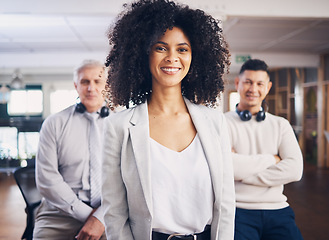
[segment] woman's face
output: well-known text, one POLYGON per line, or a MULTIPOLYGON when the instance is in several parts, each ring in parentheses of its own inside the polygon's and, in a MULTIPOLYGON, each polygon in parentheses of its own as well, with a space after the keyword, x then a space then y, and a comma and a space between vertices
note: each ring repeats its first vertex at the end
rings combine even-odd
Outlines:
POLYGON ((168 29, 165 34, 160 37, 156 43, 152 46, 149 58, 149 65, 152 76, 152 84, 153 88, 157 86, 166 87, 181 86, 181 81, 187 74, 189 70, 191 64, 192 56, 192 51, 190 41, 181 29, 174 26, 172 30, 168 29))

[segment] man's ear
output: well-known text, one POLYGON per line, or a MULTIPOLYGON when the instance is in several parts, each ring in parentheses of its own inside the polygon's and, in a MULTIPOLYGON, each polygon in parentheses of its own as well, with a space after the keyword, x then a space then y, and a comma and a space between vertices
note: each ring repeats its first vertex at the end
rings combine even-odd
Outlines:
POLYGON ((270 80, 267 85, 267 91, 266 96, 268 94, 272 86, 272 82, 270 80))
POLYGON ((74 82, 74 86, 77 91, 77 84, 78 83, 74 82))

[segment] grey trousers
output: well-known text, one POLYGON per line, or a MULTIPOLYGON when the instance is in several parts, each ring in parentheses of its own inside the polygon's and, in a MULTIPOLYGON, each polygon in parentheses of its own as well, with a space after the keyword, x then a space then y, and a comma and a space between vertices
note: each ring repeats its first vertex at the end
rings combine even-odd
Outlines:
MULTIPOLYGON (((45 201, 43 201, 37 210, 36 214, 35 225, 33 235, 33 240, 74 240, 79 231, 83 227, 83 223, 67 215, 54 207, 50 205, 45 201)), ((106 240, 105 232, 100 240, 106 240)))

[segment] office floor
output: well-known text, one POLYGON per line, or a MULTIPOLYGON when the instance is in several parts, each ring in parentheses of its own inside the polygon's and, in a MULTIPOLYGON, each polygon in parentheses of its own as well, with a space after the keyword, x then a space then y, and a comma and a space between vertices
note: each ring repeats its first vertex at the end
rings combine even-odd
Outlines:
POLYGON ((294 209, 296 217, 296 223, 300 229, 305 240, 329 240, 329 169, 318 169, 316 166, 308 164, 304 164, 304 171, 302 180, 298 182, 289 184, 285 186, 285 194, 287 195, 290 206, 294 209))
MULTIPOLYGON (((296 221, 304 237, 304 240, 329 240, 329 169, 318 169, 314 166, 309 164, 305 164, 303 179, 300 182, 288 184, 285 188, 285 192, 288 197, 288 201, 294 210, 296 215, 296 221)), ((15 182, 12 175, 9 176, 4 173, 0 173, 0 240, 19 240, 25 228, 26 220, 26 216, 24 211, 25 203, 15 182)))

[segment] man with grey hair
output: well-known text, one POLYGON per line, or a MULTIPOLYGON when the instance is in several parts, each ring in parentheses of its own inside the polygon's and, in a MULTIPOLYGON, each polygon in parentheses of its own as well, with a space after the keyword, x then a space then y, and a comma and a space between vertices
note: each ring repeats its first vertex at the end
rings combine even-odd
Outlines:
POLYGON ((85 60, 76 69, 74 75, 74 86, 79 96, 80 102, 50 116, 44 121, 40 133, 40 140, 36 160, 36 184, 43 198, 40 206, 37 211, 33 240, 45 239, 49 240, 76 239, 82 240, 86 239, 105 239, 103 214, 100 203, 101 136, 104 120, 109 114, 109 110, 104 104, 104 99, 102 93, 106 84, 107 72, 102 63, 94 60, 85 60))

